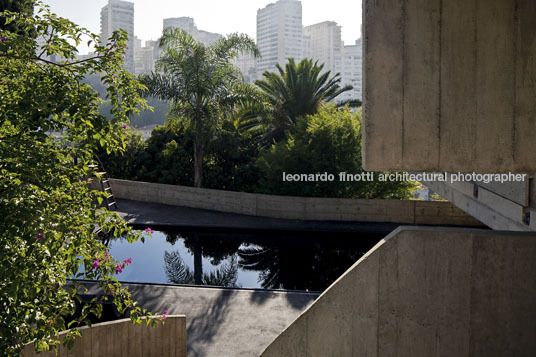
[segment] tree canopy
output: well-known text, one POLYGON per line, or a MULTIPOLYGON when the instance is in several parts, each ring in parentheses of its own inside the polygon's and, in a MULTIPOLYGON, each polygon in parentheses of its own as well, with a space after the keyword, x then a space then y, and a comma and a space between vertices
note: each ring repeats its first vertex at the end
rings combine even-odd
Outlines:
POLYGON ((321 105, 317 114, 299 118, 294 131, 289 137, 273 145, 265 151, 258 160, 257 164, 260 170, 260 178, 259 187, 262 193, 281 195, 310 196, 315 197, 380 199, 398 199, 409 198, 413 184, 405 182, 394 182, 370 181, 348 182, 339 180, 338 175, 341 171, 356 175, 364 172, 362 167, 361 156, 362 139, 361 134, 361 116, 359 112, 352 113, 348 107, 336 108, 335 103, 321 105), (313 174, 326 172, 335 176, 334 181, 294 182, 283 181, 281 177, 283 172, 294 174, 299 173, 313 174))
POLYGON ((229 113, 238 101, 251 97, 255 92, 253 88, 243 82, 241 74, 229 61, 234 58, 241 52, 250 52, 258 56, 258 50, 253 40, 245 35, 232 34, 218 41, 210 46, 206 46, 202 43, 198 42, 189 34, 176 28, 165 28, 160 43, 163 53, 157 62, 157 72, 150 75, 142 76, 141 80, 148 88, 147 94, 160 99, 171 101, 174 115, 184 117, 189 121, 194 133, 194 187, 201 187, 203 178, 203 160, 204 150, 211 132, 216 128, 215 123, 229 113))
POLYGON ((147 107, 137 93, 144 89, 122 66, 128 37, 124 31, 115 32, 108 43, 100 45, 98 36, 51 12, 39 2, 36 13, 3 11, 0 15, 0 22, 6 25, 0 29, 0 215, 0 282, 0 350, 6 355, 17 355, 25 344, 34 340, 36 350, 46 350, 60 343, 55 337, 59 331, 71 328, 63 342, 71 346, 77 333, 76 326, 88 321, 89 313, 100 314, 101 305, 85 305, 78 316, 74 316, 77 296, 84 291, 83 286, 72 278, 100 280, 103 292, 113 299, 119 311, 129 309, 132 320, 139 322, 142 312, 130 298, 128 291, 119 284, 115 277, 129 262, 119 262, 112 258, 98 237, 99 231, 114 236, 125 236, 131 241, 139 237, 141 232, 134 232, 115 214, 101 208, 98 203, 104 195, 89 188, 89 180, 96 172, 92 166, 95 152, 99 147, 110 153, 124 150, 124 126, 131 114, 147 107), (94 72, 101 73, 112 108, 113 119, 109 120, 99 114, 99 96, 91 87, 79 81, 94 72), (83 60, 76 59, 76 47, 83 39, 95 48, 95 57, 83 60), (61 61, 50 61, 51 56, 57 56, 61 61), (33 31, 37 36, 26 36, 33 31))
POLYGON ((263 75, 264 79, 255 82, 264 95, 264 101, 260 103, 251 101, 243 103, 240 113, 241 128, 261 130, 266 144, 274 140, 278 141, 284 138, 286 132, 294 129, 298 118, 317 113, 319 108, 322 103, 331 101, 343 92, 351 90, 351 86, 340 87, 341 78, 339 73, 332 75, 330 71, 323 71, 324 65, 309 59, 303 59, 297 64, 294 59, 290 58, 284 69, 277 63, 276 68, 277 72, 265 71, 263 75))

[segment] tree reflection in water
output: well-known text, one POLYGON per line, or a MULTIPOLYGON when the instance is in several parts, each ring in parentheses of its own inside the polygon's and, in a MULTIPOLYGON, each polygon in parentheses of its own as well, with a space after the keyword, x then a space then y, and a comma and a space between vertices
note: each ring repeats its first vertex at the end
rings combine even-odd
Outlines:
POLYGON ((166 251, 164 255, 165 268, 165 272, 168 278, 169 282, 177 284, 188 284, 207 285, 229 287, 238 287, 237 283, 238 271, 238 265, 234 256, 232 257, 230 261, 223 264, 214 271, 202 274, 201 280, 196 280, 195 275, 183 261, 178 250, 170 253, 166 251))
POLYGON ((192 272, 184 263, 178 252, 166 252, 165 257, 166 274, 171 282, 205 284, 225 286, 235 286, 238 269, 259 272, 259 282, 263 288, 323 291, 380 240, 386 234, 362 233, 303 232, 284 233, 280 232, 240 233, 233 234, 227 233, 203 232, 188 233, 166 232, 167 242, 173 243, 178 239, 184 239, 184 244, 194 257, 194 271, 192 272), (226 259, 230 259, 211 274, 203 274, 202 257, 209 258, 212 265, 220 264, 226 259))
MULTIPOLYGON (((382 236, 361 237, 357 234, 353 237, 345 237, 341 239, 331 237, 319 238, 314 235, 310 237, 305 236, 298 239, 288 240, 284 244, 274 245, 270 244, 242 245, 238 251, 239 260, 238 264, 242 270, 260 271, 259 280, 263 288, 303 290, 311 290, 320 291, 324 290, 340 276, 377 242, 382 236)), ((326 233, 326 235, 333 235, 333 233, 326 233)))
POLYGON ((237 287, 238 266, 236 260, 235 255, 240 243, 235 241, 215 238, 216 237, 204 236, 197 232, 191 233, 169 232, 165 232, 166 240, 173 245, 177 240, 182 238, 185 246, 192 254, 194 258, 194 268, 193 275, 189 268, 184 263, 178 250, 171 253, 166 251, 164 255, 165 270, 169 281, 173 283, 180 284, 212 285, 230 287, 237 287), (211 265, 220 265, 223 260, 232 257, 229 262, 221 265, 218 269, 207 274, 203 273, 202 256, 210 259, 211 265))

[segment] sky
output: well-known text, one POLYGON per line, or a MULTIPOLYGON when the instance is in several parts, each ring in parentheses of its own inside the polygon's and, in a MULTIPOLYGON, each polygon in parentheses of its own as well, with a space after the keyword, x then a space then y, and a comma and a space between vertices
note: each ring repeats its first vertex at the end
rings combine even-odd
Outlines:
MULTIPOLYGON (((276 0, 195 0, 191 1, 179 0, 131 0, 135 5, 135 35, 143 40, 157 39, 162 31, 162 22, 163 18, 188 16, 193 18, 198 29, 216 33, 227 34, 235 32, 245 33, 255 39, 256 33, 256 11, 276 0)), ((362 15, 361 0, 302 0, 302 9, 303 25, 306 26, 325 21, 336 21, 342 28, 342 39, 346 45, 352 45, 361 35, 361 19, 362 15)), ((98 35, 100 31, 100 10, 109 0, 44 0, 43 2, 51 7, 53 12, 87 28, 98 35)), ((79 47, 80 53, 87 53, 87 47, 79 47)))

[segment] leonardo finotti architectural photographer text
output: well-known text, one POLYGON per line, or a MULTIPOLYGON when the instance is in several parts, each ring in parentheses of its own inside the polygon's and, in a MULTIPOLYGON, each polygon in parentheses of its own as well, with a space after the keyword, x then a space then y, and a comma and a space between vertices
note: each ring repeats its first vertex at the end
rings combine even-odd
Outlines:
POLYGON ((453 183, 456 182, 465 182, 478 181, 486 183, 495 182, 505 183, 506 182, 523 182, 526 178, 526 174, 509 173, 495 174, 465 173, 428 173, 424 172, 420 173, 385 173, 365 172, 354 174, 344 172, 340 172, 336 175, 328 172, 311 174, 307 174, 289 173, 283 172, 282 177, 284 182, 332 182, 336 180, 342 182, 375 181, 373 180, 384 181, 440 181, 453 183))

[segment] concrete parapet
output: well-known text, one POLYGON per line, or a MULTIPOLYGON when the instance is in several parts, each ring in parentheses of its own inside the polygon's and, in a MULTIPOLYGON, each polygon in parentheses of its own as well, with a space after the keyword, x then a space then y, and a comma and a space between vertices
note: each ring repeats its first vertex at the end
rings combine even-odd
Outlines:
POLYGON ((533 303, 536 293, 536 234, 450 228, 400 227, 379 243, 335 282, 278 337, 263 353, 262 357, 281 356, 472 356, 532 356, 536 350, 536 307, 533 303))
MULTIPOLYGON (((96 324, 91 327, 83 327, 79 329, 81 336, 75 340, 75 345, 71 351, 62 346, 58 350, 58 355, 54 352, 42 352, 36 355, 33 344, 26 345, 22 355, 26 357, 40 356, 44 357, 55 356, 61 357, 66 356, 86 357, 99 356, 127 356, 131 357, 162 356, 186 357, 186 319, 184 315, 168 315, 163 326, 160 322, 154 329, 143 322, 141 325, 134 325, 130 319, 126 319, 96 324)), ((60 341, 65 332, 59 334, 60 341)))
POLYGON ((482 223, 447 202, 402 200, 382 200, 319 198, 280 196, 196 188, 190 187, 142 182, 125 180, 111 179, 111 183, 115 197, 132 200, 203 209, 254 216, 286 219, 332 221, 388 222, 405 224, 436 225, 482 226, 482 223))

